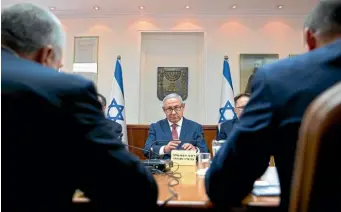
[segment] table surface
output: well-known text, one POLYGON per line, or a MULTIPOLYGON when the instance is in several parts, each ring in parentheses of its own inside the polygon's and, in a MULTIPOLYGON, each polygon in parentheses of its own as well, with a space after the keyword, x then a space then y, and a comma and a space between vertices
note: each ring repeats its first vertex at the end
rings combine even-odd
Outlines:
MULTIPOLYGON (((206 196, 204 181, 204 176, 200 176, 196 174, 196 166, 181 166, 177 167, 174 167, 173 170, 178 169, 176 172, 181 174, 181 178, 179 180, 179 184, 171 188, 177 193, 177 198, 173 198, 168 204, 192 204, 205 204, 209 200, 207 194, 206 196)), ((280 201, 280 197, 257 197, 253 195, 249 195, 243 200, 243 204, 256 207, 277 207, 280 201)), ((171 180, 171 183, 177 183, 172 178, 166 175, 154 175, 156 181, 158 185, 159 195, 158 199, 158 203, 161 204, 172 196, 169 190, 168 184, 171 180)), ((88 200, 80 195, 82 194, 76 192, 73 202, 87 202, 88 200)))
MULTIPOLYGON (((179 166, 177 172, 181 174, 181 178, 179 180, 179 184, 171 188, 176 192, 178 196, 169 203, 180 202, 206 202, 209 200, 205 190, 204 177, 196 174, 197 170, 195 166, 179 166)), ((280 201, 280 197, 257 197, 253 195, 250 195, 244 199, 243 203, 250 206, 274 207, 278 206, 280 201)), ((175 182, 173 179, 166 175, 154 175, 155 178, 158 184, 159 194, 158 200, 161 203, 171 197, 171 194, 168 189, 168 184, 170 181, 175 182)))

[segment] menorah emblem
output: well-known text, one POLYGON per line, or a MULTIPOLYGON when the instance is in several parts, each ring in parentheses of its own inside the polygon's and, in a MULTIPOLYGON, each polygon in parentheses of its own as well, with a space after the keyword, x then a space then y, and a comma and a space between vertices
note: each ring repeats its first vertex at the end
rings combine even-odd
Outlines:
POLYGON ((181 71, 166 71, 165 70, 164 75, 167 80, 169 80, 169 85, 167 89, 168 92, 176 92, 177 90, 176 85, 175 87, 175 82, 179 79, 181 75, 181 71))
POLYGON ((160 101, 162 101, 165 96, 171 93, 176 93, 180 95, 183 99, 184 100, 186 100, 188 95, 188 67, 158 67, 157 82, 157 96, 160 101))

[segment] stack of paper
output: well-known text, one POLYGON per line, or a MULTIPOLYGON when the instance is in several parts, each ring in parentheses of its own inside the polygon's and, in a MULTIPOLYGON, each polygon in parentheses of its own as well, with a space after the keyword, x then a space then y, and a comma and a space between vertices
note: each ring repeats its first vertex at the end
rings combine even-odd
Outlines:
POLYGON ((257 196, 279 196, 281 192, 280 189, 280 185, 278 177, 278 175, 276 167, 268 167, 268 168, 261 178, 261 180, 254 183, 254 187, 252 193, 257 196))
POLYGON ((257 196, 279 196, 281 192, 280 190, 280 186, 278 185, 273 185, 266 183, 268 182, 262 181, 257 181, 254 183, 254 187, 251 193, 257 196))

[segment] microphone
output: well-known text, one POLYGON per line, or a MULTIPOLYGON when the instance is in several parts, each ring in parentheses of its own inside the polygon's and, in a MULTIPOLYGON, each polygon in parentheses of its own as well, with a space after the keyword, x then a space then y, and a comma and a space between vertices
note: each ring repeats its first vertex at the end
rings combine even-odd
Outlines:
MULTIPOLYGON (((164 172, 170 170, 171 167, 173 167, 173 163, 171 161, 159 159, 148 159, 140 162, 146 167, 153 173, 166 173, 164 172)), ((151 150, 148 150, 130 145, 126 144, 122 144, 124 145, 128 147, 129 147, 143 151, 148 151, 149 153, 151 152, 159 156, 160 158, 160 155, 156 153, 151 150)))
MULTIPOLYGON (((149 152, 149 157, 151 160, 152 158, 150 153, 153 152, 155 154, 160 158, 160 155, 155 153, 155 152, 152 151, 152 148, 154 144, 160 143, 166 146, 169 142, 170 141, 172 140, 157 140, 153 141, 149 148, 151 151, 151 152, 149 152)), ((168 154, 167 152, 166 154, 168 154)))
MULTIPOLYGON (((152 152, 155 154, 153 151, 152 148, 154 144, 156 144, 157 142, 159 142, 158 140, 153 141, 153 143, 151 144, 149 149, 151 150, 149 151, 149 159, 151 159, 151 154, 152 152)), ((157 154, 160 159, 160 155, 159 154, 157 154)), ((161 141, 160 141, 161 142, 161 141)))
POLYGON ((152 152, 153 153, 159 156, 160 158, 160 155, 156 153, 151 150, 146 149, 137 147, 130 145, 122 143, 123 145, 129 147, 139 150, 143 151, 142 152, 146 151, 150 153, 152 152))

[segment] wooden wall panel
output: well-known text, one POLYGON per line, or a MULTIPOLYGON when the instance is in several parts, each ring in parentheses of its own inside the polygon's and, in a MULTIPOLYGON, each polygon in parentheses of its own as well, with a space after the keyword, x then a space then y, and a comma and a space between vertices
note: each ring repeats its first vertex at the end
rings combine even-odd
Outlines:
MULTIPOLYGON (((128 144, 139 148, 144 148, 144 145, 148 136, 149 125, 127 125, 128 139, 128 144)), ((203 125, 204 134, 206 142, 206 143, 212 155, 212 140, 216 139, 217 125, 203 125)), ((138 156, 141 159, 146 159, 144 156, 142 151, 134 148, 129 147, 129 151, 134 154, 138 156)))

